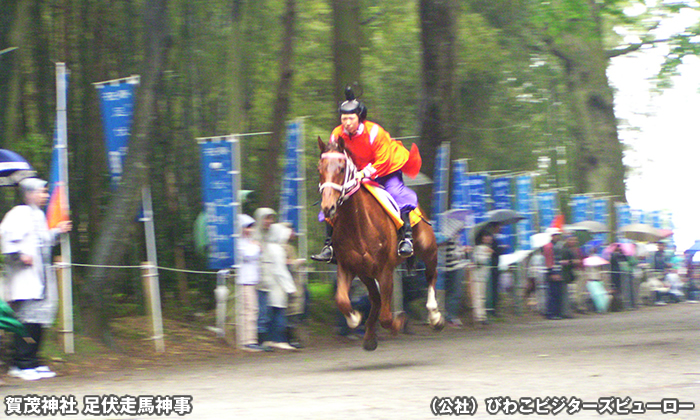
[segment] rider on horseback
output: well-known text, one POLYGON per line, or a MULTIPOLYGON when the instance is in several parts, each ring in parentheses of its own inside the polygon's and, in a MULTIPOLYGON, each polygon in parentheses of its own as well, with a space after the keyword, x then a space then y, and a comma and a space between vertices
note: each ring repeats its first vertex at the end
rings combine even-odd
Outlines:
MULTIPOLYGON (((399 233, 398 255, 402 257, 409 257, 413 255, 412 230, 409 217, 409 213, 418 206, 418 201, 415 192, 405 186, 403 180, 403 172, 414 178, 420 170, 421 162, 420 155, 415 143, 409 153, 400 141, 392 139, 389 134, 380 125, 366 120, 367 109, 363 103, 357 100, 351 88, 347 87, 345 91, 346 100, 338 107, 341 123, 331 132, 330 143, 336 143, 340 137, 344 140, 345 148, 359 170, 356 175, 358 179, 370 178, 385 188, 398 204, 404 224, 399 233)), ((321 253, 310 256, 314 260, 330 263, 333 259, 333 249, 331 240, 333 227, 327 222, 325 243, 321 253)))

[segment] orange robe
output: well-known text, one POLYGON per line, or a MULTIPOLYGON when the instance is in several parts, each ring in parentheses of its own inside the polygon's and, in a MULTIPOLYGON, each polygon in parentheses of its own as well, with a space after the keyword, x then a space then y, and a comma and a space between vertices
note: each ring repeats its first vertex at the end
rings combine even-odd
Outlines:
POLYGON ((402 142, 394 139, 378 124, 368 121, 363 121, 359 126, 356 134, 351 136, 343 129, 342 125, 337 126, 331 133, 330 142, 335 143, 340 138, 344 139, 345 146, 358 169, 362 170, 369 166, 372 179, 388 175, 399 170, 413 179, 418 173, 422 163, 418 147, 414 143, 410 152, 403 146, 402 142))

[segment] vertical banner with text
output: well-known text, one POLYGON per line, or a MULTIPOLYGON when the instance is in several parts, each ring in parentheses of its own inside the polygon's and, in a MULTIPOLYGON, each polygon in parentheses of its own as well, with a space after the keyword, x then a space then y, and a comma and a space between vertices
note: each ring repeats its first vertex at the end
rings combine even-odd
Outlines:
POLYGON ((433 197, 432 201, 433 207, 431 217, 435 231, 440 231, 440 220, 443 213, 447 210, 448 204, 449 173, 450 151, 450 142, 443 142, 438 149, 436 159, 434 170, 433 197))
MULTIPOLYGON (((508 176, 493 178, 491 181, 491 189, 493 201, 493 210, 501 210, 503 209, 512 210, 511 189, 512 177, 508 176)), ((503 226, 499 235, 501 244, 508 244, 508 253, 512 253, 514 249, 513 233, 513 229, 511 225, 503 226)))
POLYGON ((133 119, 134 94, 140 80, 137 75, 128 78, 96 84, 100 98, 103 127, 105 135, 108 165, 114 190, 121 180, 123 172, 123 162, 128 150, 128 145, 133 119))
MULTIPOLYGON (((468 161, 464 159, 453 161, 452 201, 451 209, 469 209, 469 197, 468 180, 467 176, 468 170, 468 161)), ((465 224, 465 228, 460 235, 460 244, 465 246, 468 242, 468 230, 472 227, 473 221, 470 216, 465 224)))
POLYGON ((468 174, 469 198, 469 208, 472 212, 475 224, 486 220, 487 206, 487 192, 489 177, 485 174, 468 174))
POLYGON ((525 218, 517 222, 516 226, 518 238, 518 249, 525 250, 531 249, 531 243, 530 238, 534 233, 534 224, 533 217, 534 215, 532 202, 533 190, 532 175, 521 175, 516 178, 516 201, 517 211, 525 218))
POLYGON ((297 120, 287 123, 286 130, 287 139, 282 187, 280 198, 279 220, 291 224, 299 238, 299 254, 306 259, 306 238, 305 195, 306 191, 304 187, 305 182, 304 151, 303 120, 297 120))
POLYGON ((572 223, 576 223, 589 220, 592 220, 590 213, 590 197, 587 195, 577 195, 571 197, 571 203, 572 223))
MULTIPOLYGON (((596 198, 592 200, 593 204, 593 220, 602 224, 609 228, 610 223, 609 198, 596 198)), ((608 242, 605 240, 608 234, 604 233, 592 235, 597 239, 601 239, 604 243, 608 242)))
POLYGON ((235 264, 235 253, 236 217, 239 210, 238 193, 240 173, 238 167, 239 158, 237 155, 239 148, 237 136, 225 136, 199 139, 202 177, 203 204, 206 216, 206 229, 208 241, 208 263, 210 269, 227 269, 235 264))
POLYGON ((547 228, 551 226, 558 211, 556 204, 557 195, 556 191, 542 191, 537 194, 537 199, 539 215, 539 227, 542 232, 547 228))
MULTIPOLYGON (((619 232, 620 228, 627 225, 631 224, 631 216, 630 207, 628 203, 615 202, 616 219, 617 223, 616 228, 616 232, 619 232)), ((624 239, 622 235, 616 233, 617 240, 620 241, 624 239)))

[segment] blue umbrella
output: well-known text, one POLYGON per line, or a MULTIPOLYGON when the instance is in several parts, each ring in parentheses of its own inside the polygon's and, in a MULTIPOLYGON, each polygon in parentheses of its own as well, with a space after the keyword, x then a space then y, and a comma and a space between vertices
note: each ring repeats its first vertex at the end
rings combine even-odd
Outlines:
POLYGON ((0 186, 10 186, 15 185, 25 178, 34 177, 36 173, 29 163, 20 155, 12 151, 4 149, 0 149, 0 186))
POLYGON ((696 240, 694 244, 684 252, 687 254, 693 254, 699 251, 700 251, 700 240, 696 240))

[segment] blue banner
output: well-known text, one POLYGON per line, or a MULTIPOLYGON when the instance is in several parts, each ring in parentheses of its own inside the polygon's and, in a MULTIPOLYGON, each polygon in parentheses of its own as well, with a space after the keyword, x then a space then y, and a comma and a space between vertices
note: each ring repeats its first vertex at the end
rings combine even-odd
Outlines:
POLYGON ((576 223, 589 220, 592 220, 591 215, 590 206, 590 197, 586 195, 579 195, 571 197, 572 215, 572 223, 576 223))
MULTIPOLYGON (((451 209, 469 209, 468 182, 467 173, 468 169, 466 160, 458 160, 453 162, 452 200, 451 209)), ((467 223, 466 227, 460 236, 460 243, 465 246, 468 242, 468 231, 471 227, 471 223, 467 223)))
POLYGON ((638 223, 645 224, 646 224, 646 220, 644 211, 637 209, 632 209, 630 210, 631 216, 631 223, 634 224, 638 223))
POLYGON ((556 204, 557 195, 555 191, 545 191, 537 193, 539 216, 539 227, 542 232, 547 228, 551 226, 558 211, 556 204))
POLYGON ((236 186, 238 181, 234 178, 240 175, 235 154, 237 138, 233 137, 219 137, 210 139, 204 139, 199 142, 201 163, 203 200, 206 216, 207 228, 209 268, 214 270, 230 268, 234 263, 235 238, 234 223, 236 219, 238 201, 233 199, 237 196, 236 186))
POLYGON ((108 164, 113 188, 116 188, 120 181, 123 173, 123 162, 128 150, 128 145, 133 118, 134 91, 138 83, 138 77, 134 77, 116 82, 110 82, 97 85, 99 92, 103 125, 105 135, 108 164))
POLYGON ((303 159, 303 121, 287 122, 287 140, 284 169, 280 202, 279 220, 282 222, 289 222, 298 234, 301 230, 302 204, 301 194, 304 194, 303 159))
MULTIPOLYGON (((631 224, 631 213, 629 204, 617 202, 615 203, 616 219, 616 231, 619 231, 621 227, 631 224)), ((617 235, 618 241, 619 241, 623 238, 622 235, 617 235)))
POLYGON ((469 205, 467 175, 467 160, 458 160, 453 162, 452 200, 452 204, 450 208, 455 209, 468 209, 469 205))
POLYGON ((516 177, 516 201, 517 211, 526 218, 519 221, 516 226, 518 238, 518 248, 522 250, 527 250, 531 249, 531 243, 530 238, 534 233, 533 206, 532 202, 533 190, 532 175, 523 175, 516 177))
POLYGON ((434 170, 433 197, 433 206, 431 218, 433 222, 433 229, 438 232, 440 231, 440 222, 441 216, 447 209, 447 205, 449 182, 450 142, 443 142, 438 149, 437 152, 434 170))
MULTIPOLYGON (((511 189, 512 177, 505 177, 493 178, 491 181, 491 189, 493 201, 493 209, 498 210, 505 209, 512 210, 511 195, 511 189)), ((509 253, 513 252, 514 248, 514 240, 513 229, 511 225, 506 225, 502 227, 498 240, 502 244, 507 244, 509 253)))
MULTIPOLYGON (((609 198, 598 198, 593 200, 593 220, 600 223, 604 224, 609 229, 610 224, 609 221, 609 198)), ((602 233, 593 235, 595 238, 603 240, 603 243, 607 243, 605 240, 608 234, 602 233)))
POLYGON ((655 228, 660 229, 662 228, 661 212, 659 210, 655 210, 650 212, 651 225, 655 228))
POLYGON ((475 224, 486 220, 487 206, 487 193, 488 175, 480 174, 472 174, 468 176, 468 182, 469 208, 472 212, 475 224))

